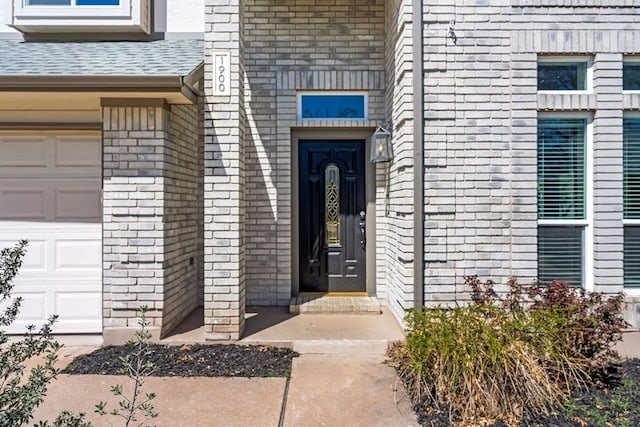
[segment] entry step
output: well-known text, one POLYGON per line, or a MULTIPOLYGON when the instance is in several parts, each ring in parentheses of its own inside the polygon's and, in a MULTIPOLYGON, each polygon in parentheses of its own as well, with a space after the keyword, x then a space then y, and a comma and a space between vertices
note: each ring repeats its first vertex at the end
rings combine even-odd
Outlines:
POLYGON ((310 314, 315 313, 319 314, 338 313, 367 314, 381 314, 382 310, 381 305, 376 298, 363 296, 323 296, 303 296, 291 298, 289 309, 290 313, 301 314, 310 314))

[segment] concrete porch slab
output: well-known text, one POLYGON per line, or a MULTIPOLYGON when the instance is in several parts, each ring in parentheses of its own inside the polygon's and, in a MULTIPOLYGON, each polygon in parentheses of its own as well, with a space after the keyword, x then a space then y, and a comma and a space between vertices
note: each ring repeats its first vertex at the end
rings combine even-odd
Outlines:
MULTIPOLYGON (((390 342, 401 340, 405 337, 402 329, 392 314, 384 307, 379 308, 379 315, 361 315, 353 313, 320 313, 309 315, 290 313, 288 307, 247 307, 244 337, 239 342, 245 344, 268 344, 289 347, 301 353, 338 353, 373 354, 382 355, 390 342)), ((168 336, 159 343, 175 345, 187 343, 205 343, 202 309, 195 311, 168 336)))
POLYGON ((245 333, 240 342, 250 344, 254 343, 280 345, 288 346, 301 353, 317 353, 372 354, 383 355, 389 343, 405 338, 402 329, 392 314, 383 307, 379 316, 364 316, 356 314, 344 314, 340 313, 305 315, 298 315, 289 313, 286 307, 259 307, 248 310, 245 333))

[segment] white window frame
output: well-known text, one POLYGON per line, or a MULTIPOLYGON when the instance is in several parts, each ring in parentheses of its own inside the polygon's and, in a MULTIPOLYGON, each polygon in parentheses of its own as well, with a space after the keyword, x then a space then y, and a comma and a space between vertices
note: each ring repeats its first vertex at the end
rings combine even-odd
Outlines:
MULTIPOLYGON (((582 279, 583 287, 588 291, 593 291, 595 287, 593 275, 594 271, 594 185, 593 171, 594 169, 593 148, 593 115, 591 114, 566 112, 568 113, 545 113, 539 112, 537 118, 562 119, 586 119, 586 124, 585 135, 586 139, 585 148, 585 168, 584 172, 585 180, 585 219, 537 219, 538 226, 579 226, 583 228, 583 266, 582 279)), ((573 91, 561 91, 564 92, 575 92, 573 91)), ((555 94, 560 91, 554 91, 555 94)))
POLYGON ((25 0, 14 0, 14 15, 19 18, 106 18, 128 18, 132 16, 131 0, 120 0, 119 6, 94 6, 90 5, 84 6, 79 6, 75 5, 75 0, 72 0, 72 5, 27 5, 25 0))
MULTIPOLYGON (((640 219, 624 219, 624 217, 622 221, 623 227, 623 237, 624 235, 624 226, 640 226, 640 219)), ((640 288, 630 287, 624 287, 625 294, 632 296, 640 296, 640 288)), ((640 119, 640 112, 634 111, 625 111, 623 117, 624 118, 631 118, 640 119)), ((628 92, 639 92, 637 91, 625 91, 628 92)), ((638 58, 638 62, 640 62, 640 58, 638 58)), ((624 270, 623 275, 624 277, 624 270)))
POLYGON ((360 91, 301 91, 297 93, 297 119, 306 121, 319 120, 352 120, 359 121, 368 120, 369 116, 369 96, 368 92, 360 91), (336 96, 342 95, 359 96, 363 96, 364 100, 364 117, 360 118, 302 118, 302 97, 308 95, 313 95, 336 96))
MULTIPOLYGON (((623 65, 622 63, 623 70, 625 64, 630 63, 636 65, 640 65, 640 56, 625 56, 623 59, 623 65)), ((626 89, 625 90, 623 85, 623 87, 623 93, 640 93, 640 89, 630 90, 626 89)), ((633 117, 634 115, 633 114, 629 112, 630 113, 625 112, 625 116, 629 117, 633 117)))
POLYGON ((537 65, 547 63, 586 63, 586 73, 585 77, 586 89, 582 90, 538 90, 538 93, 545 94, 545 93, 552 94, 582 94, 593 93, 593 58, 585 56, 548 56, 538 56, 536 66, 536 84, 537 82, 537 65))

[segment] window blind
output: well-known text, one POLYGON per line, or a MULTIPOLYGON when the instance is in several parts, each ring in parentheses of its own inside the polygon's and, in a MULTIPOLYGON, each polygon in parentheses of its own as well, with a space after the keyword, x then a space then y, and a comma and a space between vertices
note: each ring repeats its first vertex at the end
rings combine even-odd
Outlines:
POLYGON ((586 119, 567 119, 543 118, 538 120, 538 219, 585 219, 585 155, 586 119))
POLYGON ((623 119, 623 207, 625 219, 640 219, 640 117, 634 117, 623 119))
POLYGON ((560 280, 574 286, 581 286, 583 274, 583 227, 577 226, 538 226, 538 278, 541 284, 546 284, 553 280, 560 280))
POLYGON ((640 287, 640 226, 633 226, 625 225, 624 230, 624 287, 640 287))

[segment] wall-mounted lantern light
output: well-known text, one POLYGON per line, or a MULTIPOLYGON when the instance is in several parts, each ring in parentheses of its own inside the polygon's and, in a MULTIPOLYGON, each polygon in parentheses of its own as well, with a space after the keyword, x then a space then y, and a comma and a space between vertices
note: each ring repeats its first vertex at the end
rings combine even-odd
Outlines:
POLYGON ((389 162, 393 159, 392 137, 390 132, 380 126, 379 126, 373 134, 371 138, 371 153, 370 160, 372 163, 389 162))

